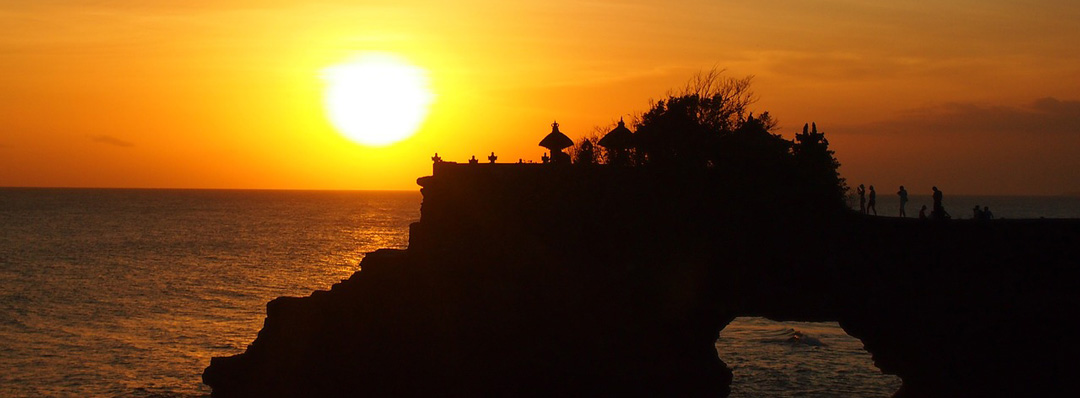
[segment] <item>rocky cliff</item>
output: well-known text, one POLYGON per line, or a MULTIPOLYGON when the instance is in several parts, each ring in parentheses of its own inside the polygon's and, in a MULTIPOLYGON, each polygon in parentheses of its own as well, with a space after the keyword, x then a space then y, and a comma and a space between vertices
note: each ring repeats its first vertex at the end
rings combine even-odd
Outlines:
POLYGON ((419 179, 424 197, 421 221, 411 227, 409 250, 372 252, 350 279, 305 298, 280 298, 268 303, 266 325, 245 353, 213 360, 203 376, 215 396, 727 396, 731 373, 712 348, 717 335, 735 316, 765 316, 779 320, 833 320, 864 342, 879 368, 904 380, 899 396, 1058 396, 1070 391, 1077 356, 1067 324, 1080 313, 1080 221, 1038 220, 978 222, 932 222, 864 217, 786 191, 762 178, 613 167, 436 163, 432 176, 419 179))

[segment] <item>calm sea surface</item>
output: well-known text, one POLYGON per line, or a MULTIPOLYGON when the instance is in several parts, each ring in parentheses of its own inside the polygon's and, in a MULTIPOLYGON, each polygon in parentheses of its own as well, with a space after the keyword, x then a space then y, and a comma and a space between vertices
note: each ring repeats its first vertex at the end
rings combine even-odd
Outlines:
MULTIPOLYGON (((254 339, 263 322, 266 302, 281 295, 304 296, 352 275, 365 253, 381 248, 405 248, 409 223, 418 220, 421 197, 417 192, 385 192, 24 189, 0 188, 0 396, 204 396, 210 392, 199 378, 211 357, 238 354, 254 339)), ((889 396, 899 385, 899 379, 879 374, 859 341, 848 336, 834 323, 780 323, 758 318, 739 318, 722 332, 716 346, 736 374, 733 397, 778 396, 889 396)), ((989 205, 997 217, 1080 217, 1080 200, 1073 198, 988 197, 971 199, 971 205, 957 197, 954 211, 947 196, 946 203, 954 217, 968 217, 973 204, 989 205)), ((892 214, 886 197, 879 198, 879 214, 892 214)), ((908 212, 917 215, 919 200, 929 198, 914 197, 908 212)))

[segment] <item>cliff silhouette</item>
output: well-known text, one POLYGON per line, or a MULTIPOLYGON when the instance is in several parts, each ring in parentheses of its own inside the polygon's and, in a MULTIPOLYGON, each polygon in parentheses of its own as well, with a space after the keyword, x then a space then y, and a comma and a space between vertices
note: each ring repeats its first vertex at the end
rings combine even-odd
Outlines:
POLYGON ((775 179, 704 169, 561 164, 463 164, 435 162, 432 175, 418 179, 424 199, 419 222, 412 225, 408 250, 381 250, 368 255, 352 278, 304 298, 281 297, 268 303, 265 326, 244 354, 213 359, 203 376, 215 396, 727 396, 732 374, 712 346, 719 332, 736 316, 763 316, 774 320, 837 321, 849 334, 862 340, 878 368, 904 380, 898 397, 1013 396, 1072 396, 1079 351, 1069 324, 1080 312, 1080 220, 935 221, 870 217, 794 194, 775 179))
POLYGON ((903 380, 898 397, 1072 396, 1080 351, 1069 326, 1080 311, 1080 220, 928 220, 870 217, 845 207, 847 187, 823 133, 810 123, 790 141, 772 132, 777 123, 766 112, 755 117, 747 108, 753 101, 749 78, 726 79, 717 70, 693 78, 683 91, 656 102, 628 128, 622 120, 603 138, 587 138, 575 145, 555 124, 539 144, 549 150, 540 164, 497 164, 494 152, 483 165, 474 157, 466 164, 445 162, 435 154, 432 175, 418 180, 423 198, 420 221, 411 226, 408 250, 380 250, 367 256, 350 279, 304 298, 279 298, 268 303, 265 326, 244 354, 213 359, 202 377, 216 397, 283 396, 728 396, 732 373, 713 348, 719 332, 737 316, 761 316, 780 321, 835 321, 865 345, 878 368, 903 380))

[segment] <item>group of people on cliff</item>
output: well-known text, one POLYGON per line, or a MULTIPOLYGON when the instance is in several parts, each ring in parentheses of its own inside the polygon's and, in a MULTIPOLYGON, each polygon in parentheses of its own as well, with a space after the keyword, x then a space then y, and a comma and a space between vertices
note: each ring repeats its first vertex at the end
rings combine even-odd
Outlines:
POLYGON ((876 210, 876 192, 873 185, 869 185, 869 202, 867 202, 867 191, 865 185, 861 184, 856 188, 856 192, 859 197, 860 203, 860 214, 868 214, 872 211, 874 215, 877 215, 876 210))
POLYGON ((981 210, 979 205, 975 205, 973 209, 973 219, 978 220, 990 220, 994 218, 993 214, 987 206, 983 206, 981 210))
MULTIPOLYGON (((935 186, 932 189, 933 207, 928 214, 928 207, 924 204, 918 214, 918 219, 935 219, 939 220, 950 219, 951 215, 946 211, 943 205, 943 192, 935 186)), ((864 184, 860 184, 856 189, 856 193, 859 198, 859 208, 861 214, 870 214, 877 215, 876 207, 877 195, 874 185, 870 185, 868 189, 864 184)), ((899 200, 899 217, 907 217, 906 210, 906 206, 909 201, 908 191, 901 185, 897 193, 899 200)), ((974 219, 985 220, 992 219, 993 216, 988 207, 980 208, 976 205, 974 219)))

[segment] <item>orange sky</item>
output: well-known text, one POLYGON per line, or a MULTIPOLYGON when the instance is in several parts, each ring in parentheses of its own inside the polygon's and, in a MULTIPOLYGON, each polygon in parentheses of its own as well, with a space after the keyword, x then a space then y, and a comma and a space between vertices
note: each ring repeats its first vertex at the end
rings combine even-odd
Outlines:
POLYGON ((802 1, 793 0, 727 1, 512 2, 500 1, 413 2, 405 1, 231 1, 0 1, 0 186, 346 189, 416 189, 415 178, 430 173, 430 157, 435 150, 450 161, 497 152, 501 160, 538 159, 544 150, 536 145, 554 118, 573 139, 637 111, 702 69, 725 67, 731 76, 755 75, 756 111, 768 110, 781 122, 781 133, 790 138, 804 122, 816 121, 829 138, 850 182, 889 187, 904 184, 914 193, 926 193, 933 184, 952 194, 1055 194, 1080 191, 1080 45, 1080 3, 1064 0, 919 2, 862 0, 802 1), (436 97, 424 126, 410 139, 386 148, 366 148, 342 138, 325 118, 320 70, 368 50, 394 53, 429 71, 436 97))

